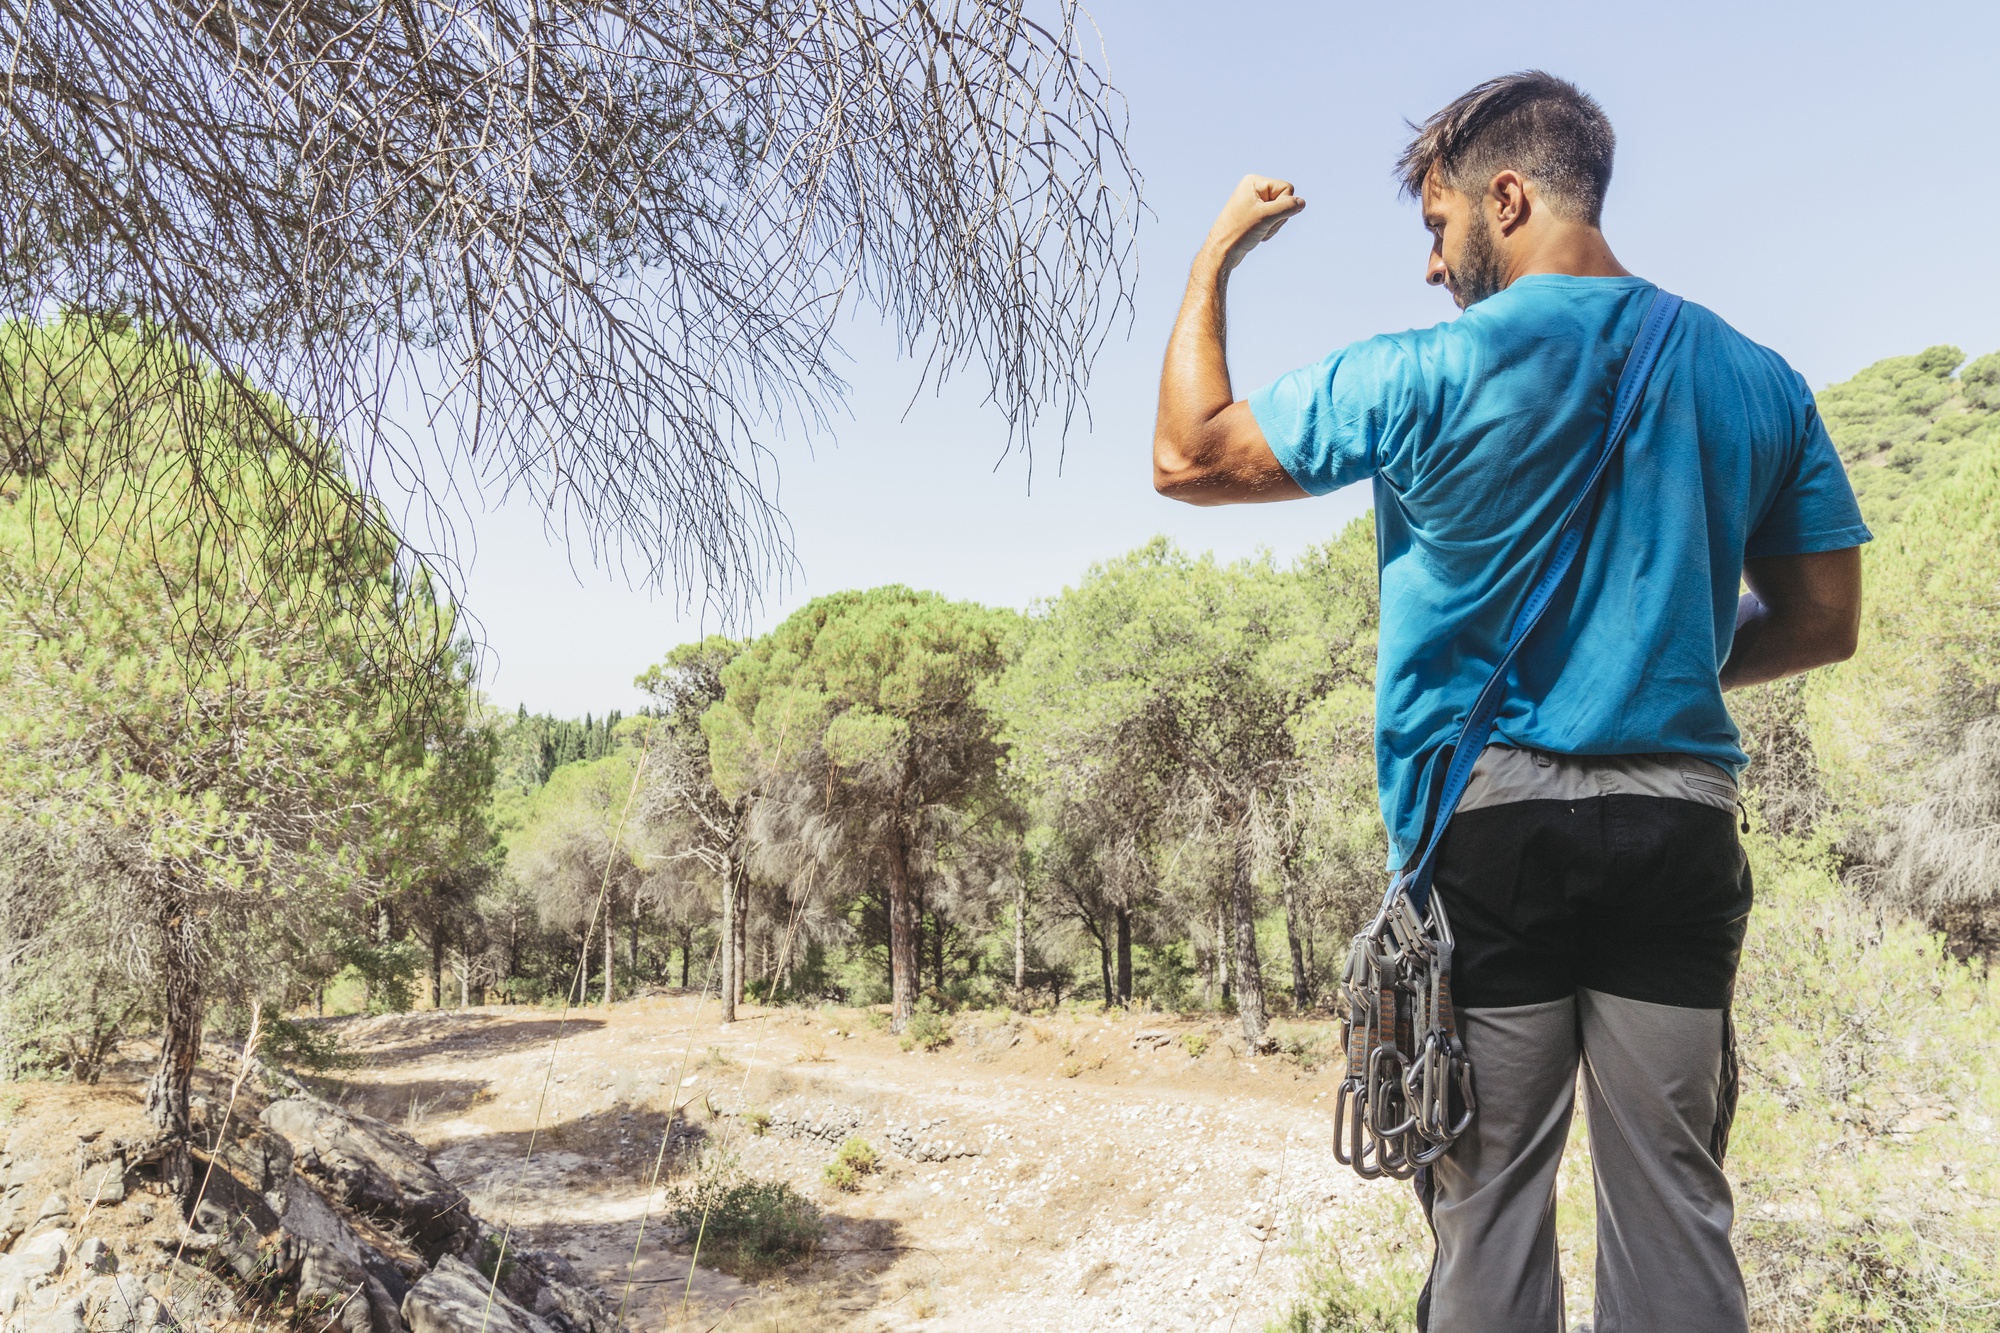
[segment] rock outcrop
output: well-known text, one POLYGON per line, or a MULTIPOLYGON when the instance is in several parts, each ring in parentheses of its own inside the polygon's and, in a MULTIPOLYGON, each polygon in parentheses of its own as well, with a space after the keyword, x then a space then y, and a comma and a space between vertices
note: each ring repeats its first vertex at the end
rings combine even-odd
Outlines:
POLYGON ((166 1141, 147 1126, 118 1137, 105 1128, 82 1127, 72 1157, 64 1130, 45 1121, 0 1143, 0 1333, 204 1333, 239 1319, 246 1305, 285 1295, 318 1333, 614 1333, 611 1315, 563 1257, 543 1250, 503 1248, 501 1233, 472 1215, 466 1195, 438 1172, 423 1144, 384 1122, 333 1104, 279 1071, 260 1068, 258 1083, 232 1089, 232 1100, 197 1098, 192 1108, 199 1198, 184 1222, 156 1169, 166 1141))
POLYGON ((377 1253, 373 1253, 315 1189, 300 1180, 285 1191, 285 1208, 278 1220, 281 1261, 297 1278, 299 1303, 328 1311, 323 1321, 351 1333, 404 1333, 397 1301, 383 1279, 383 1269, 395 1270, 377 1253))
POLYGON ((556 1333, 549 1323, 518 1304, 471 1265, 448 1255, 410 1289, 403 1302, 402 1316, 411 1333, 556 1333))
POLYGON ((436 1171, 426 1150, 413 1138, 374 1118, 350 1112, 311 1096, 293 1096, 273 1102, 262 1111, 262 1122, 290 1142, 293 1168, 347 1207, 402 1228, 431 1265, 447 1254, 463 1254, 478 1230, 468 1210, 465 1195, 436 1171))

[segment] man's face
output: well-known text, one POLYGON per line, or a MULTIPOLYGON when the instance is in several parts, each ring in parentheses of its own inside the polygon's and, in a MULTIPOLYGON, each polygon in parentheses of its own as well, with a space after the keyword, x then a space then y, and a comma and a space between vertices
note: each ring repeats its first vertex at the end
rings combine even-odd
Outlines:
POLYGON ((1427 283, 1444 286, 1462 310, 1500 291, 1507 282, 1495 239, 1492 224, 1481 202, 1441 183, 1434 170, 1424 183, 1421 203, 1423 222, 1434 238, 1426 272, 1427 283))

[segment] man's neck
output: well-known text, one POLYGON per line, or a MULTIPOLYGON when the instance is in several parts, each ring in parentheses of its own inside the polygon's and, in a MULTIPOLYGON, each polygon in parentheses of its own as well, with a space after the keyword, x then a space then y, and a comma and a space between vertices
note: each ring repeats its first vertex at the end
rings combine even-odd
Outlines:
POLYGON ((1633 276, 1617 260, 1600 230, 1588 225, 1545 219, 1541 225, 1530 229, 1535 234, 1514 236, 1509 259, 1509 282, 1533 274, 1556 274, 1585 277, 1626 277, 1633 276))

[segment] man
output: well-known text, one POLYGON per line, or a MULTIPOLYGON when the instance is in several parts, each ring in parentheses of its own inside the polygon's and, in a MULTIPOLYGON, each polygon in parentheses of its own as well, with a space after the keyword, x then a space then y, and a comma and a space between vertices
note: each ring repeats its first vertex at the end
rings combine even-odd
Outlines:
MULTIPOLYGON (((1861 604, 1858 545, 1870 539, 1806 383, 1781 360, 1691 302, 1679 313, 1603 495, 1575 577, 1522 650, 1492 737, 1442 844, 1433 882, 1458 937, 1453 983, 1480 1104, 1473 1127, 1417 1182, 1438 1242, 1418 1326, 1443 1333, 1561 1333, 1563 1303, 1554 1231, 1554 1188, 1581 1061, 1598 1194, 1597 1333, 1703 1333, 1746 1329, 1745 1292, 1729 1239, 1733 1203, 1721 1162, 1734 1101, 1734 1052, 1728 1010, 1753 887, 1736 830, 1736 776, 1746 763, 1722 693, 1849 657, 1861 604)), ((1363 340, 1237 401, 1225 365, 1224 295, 1229 272, 1305 206, 1287 182, 1251 176, 1238 185, 1197 258, 1164 364, 1154 451, 1156 488, 1196 505, 1296 499, 1373 479, 1381 595, 1376 748, 1393 867, 1418 856, 1454 735, 1497 659, 1558 522, 1600 447, 1618 374, 1656 289, 1618 264, 1599 227, 1615 138, 1598 104, 1565 81, 1533 71, 1483 83, 1424 123, 1399 165, 1432 238, 1426 281, 1446 288, 1464 313, 1435 328, 1363 340)))

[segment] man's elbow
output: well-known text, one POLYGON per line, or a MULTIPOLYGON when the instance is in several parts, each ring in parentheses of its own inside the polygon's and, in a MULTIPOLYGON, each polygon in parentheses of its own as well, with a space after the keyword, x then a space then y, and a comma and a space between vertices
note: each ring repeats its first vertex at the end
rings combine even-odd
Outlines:
POLYGON ((1822 616, 1816 625, 1809 623, 1801 637, 1813 667, 1833 665, 1852 659, 1858 649, 1859 637, 1859 616, 1822 616))
POLYGON ((1167 498, 1189 502, 1194 500, 1205 472, 1190 451, 1183 448, 1176 438, 1165 432, 1156 432, 1153 454, 1153 485, 1156 492, 1167 498))

